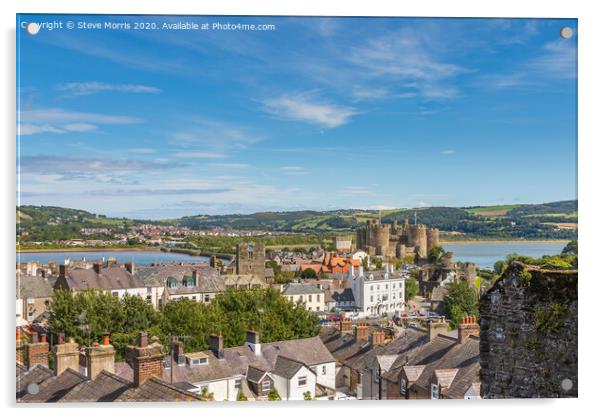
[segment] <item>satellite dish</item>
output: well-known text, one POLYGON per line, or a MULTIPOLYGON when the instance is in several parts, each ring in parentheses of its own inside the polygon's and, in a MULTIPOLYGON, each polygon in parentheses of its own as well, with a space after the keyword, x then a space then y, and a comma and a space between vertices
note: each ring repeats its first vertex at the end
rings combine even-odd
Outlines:
POLYGON ((29 384, 28 384, 26 389, 28 394, 32 395, 36 395, 39 391, 39 387, 37 383, 31 383, 29 384))

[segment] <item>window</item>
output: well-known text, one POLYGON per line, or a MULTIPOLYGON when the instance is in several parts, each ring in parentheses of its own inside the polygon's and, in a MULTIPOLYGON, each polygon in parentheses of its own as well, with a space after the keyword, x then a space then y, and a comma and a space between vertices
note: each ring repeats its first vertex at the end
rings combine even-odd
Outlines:
POLYGON ((310 307, 308 307, 308 310, 311 311, 313 309, 310 307))
POLYGON ((235 380, 234 388, 236 389, 240 389, 241 387, 241 379, 236 379, 238 380, 235 380))
POLYGON ((325 365, 323 365, 322 368, 322 375, 326 375, 327 371, 327 369, 325 365))
POLYGON ((308 295, 309 302, 312 302, 312 295, 308 295))
POLYGON ((152 297, 151 295, 147 295, 146 298, 146 302, 147 304, 151 304, 152 302, 152 297))
POLYGON ((379 371, 376 367, 373 371, 373 378, 375 383, 378 383, 379 381, 379 371))
POLYGON ((294 302, 294 300, 293 296, 289 296, 289 300, 292 302, 294 302))
POLYGON ((370 286, 370 290, 373 291, 374 290, 374 286, 370 286))
POLYGON ((262 390, 269 390, 271 386, 271 384, 270 379, 266 377, 262 382, 261 387, 262 385, 262 390))
POLYGON ((318 305, 316 308, 316 311, 320 311, 320 307, 318 305))
POLYGON ((298 379, 298 385, 299 387, 307 385, 307 376, 300 376, 298 379))
POLYGON ((148 295, 152 294, 152 288, 150 287, 145 288, 147 289, 147 293, 148 295))
POLYGON ((196 296, 192 296, 191 299, 196 301, 196 296))
POLYGON ((386 284, 385 287, 385 289, 388 289, 388 284, 386 284))
POLYGON ((205 294, 204 298, 204 302, 207 303, 211 302, 210 301, 210 296, 209 294, 205 294))
POLYGON ((317 294, 317 301, 320 302, 320 294, 317 294))
POLYGON ((406 380, 403 377, 400 382, 400 393, 402 396, 406 396, 406 392, 407 384, 406 380))
POLYGON ((195 358, 189 360, 189 365, 193 366, 207 364, 207 358, 195 358))
POLYGON ((373 302, 373 297, 371 294, 370 298, 370 302, 373 302))
POLYGON ((438 399, 439 397, 439 386, 436 384, 431 384, 431 399, 438 399))
POLYGON ((119 295, 119 293, 115 291, 116 292, 112 292, 112 295, 116 297, 120 296, 119 295))

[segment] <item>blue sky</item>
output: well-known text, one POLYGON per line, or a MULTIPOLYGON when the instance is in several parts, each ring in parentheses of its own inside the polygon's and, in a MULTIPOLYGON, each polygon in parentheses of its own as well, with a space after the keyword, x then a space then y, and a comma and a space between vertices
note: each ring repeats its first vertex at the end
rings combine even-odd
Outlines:
POLYGON ((371 18, 192 17, 158 16, 150 17, 21 15, 21 21, 154 22, 238 23, 275 24, 275 31, 196 31, 42 30, 35 36, 18 31, 18 82, 20 203, 78 208, 102 214, 143 218, 167 218, 198 214, 244 213, 271 210, 460 206, 545 202, 576 198, 576 61, 577 57, 576 20, 548 20, 371 18), (573 27, 576 36, 567 40, 558 36, 561 27, 573 27))

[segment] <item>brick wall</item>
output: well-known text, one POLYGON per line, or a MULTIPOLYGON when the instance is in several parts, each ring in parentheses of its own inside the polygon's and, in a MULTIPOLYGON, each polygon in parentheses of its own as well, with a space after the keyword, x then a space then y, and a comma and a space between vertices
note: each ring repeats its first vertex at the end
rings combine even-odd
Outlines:
POLYGON ((48 367, 49 344, 46 342, 39 342, 35 343, 29 344, 28 349, 28 356, 29 368, 33 368, 35 365, 40 364, 48 367))

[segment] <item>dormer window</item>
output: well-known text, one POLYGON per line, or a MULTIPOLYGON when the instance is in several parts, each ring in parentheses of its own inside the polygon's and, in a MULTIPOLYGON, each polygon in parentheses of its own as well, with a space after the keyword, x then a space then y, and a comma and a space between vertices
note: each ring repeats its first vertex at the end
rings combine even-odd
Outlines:
POLYGON ((167 284, 168 288, 176 288, 178 284, 178 283, 177 279, 173 278, 174 277, 169 277, 167 281, 167 284))
POLYGON ((406 396, 407 384, 406 380, 403 378, 401 378, 400 383, 400 392, 401 396, 406 396))
POLYGON ((436 384, 431 384, 431 399, 439 399, 439 386, 436 384))
POLYGON ((188 362, 189 366, 194 366, 207 364, 207 362, 208 362, 206 357, 199 357, 197 358, 188 358, 188 362))

